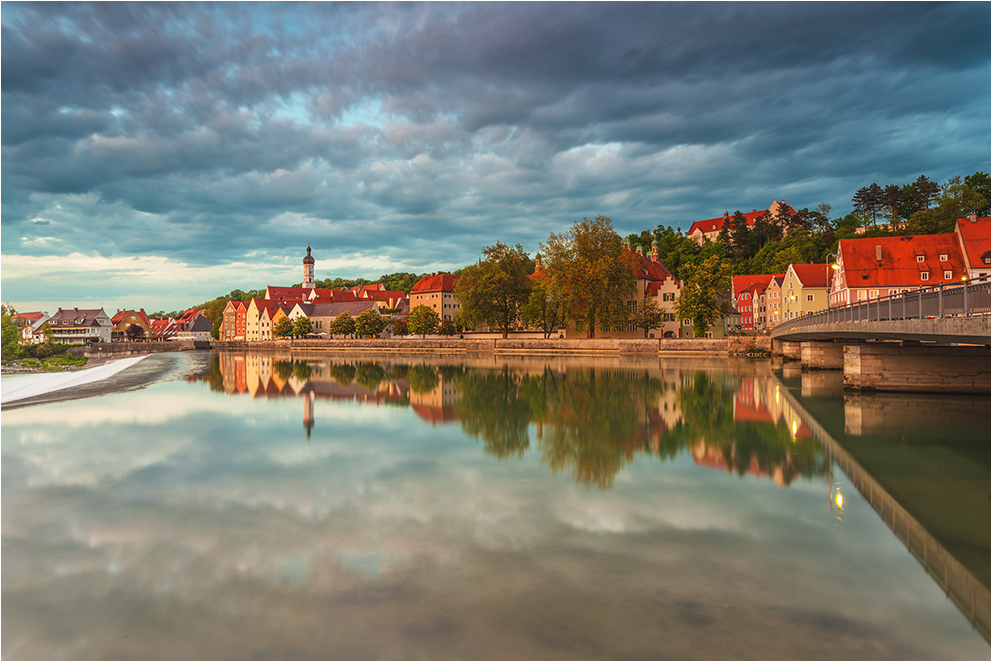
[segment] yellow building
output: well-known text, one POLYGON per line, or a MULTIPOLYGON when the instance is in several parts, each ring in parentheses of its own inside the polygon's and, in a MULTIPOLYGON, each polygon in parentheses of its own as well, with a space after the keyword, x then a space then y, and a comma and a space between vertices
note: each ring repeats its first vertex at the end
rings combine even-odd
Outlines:
POLYGON ((783 280, 782 287, 782 321, 786 321, 800 317, 807 313, 823 310, 828 307, 828 276, 830 268, 828 264, 806 264, 804 265, 790 265, 783 280))

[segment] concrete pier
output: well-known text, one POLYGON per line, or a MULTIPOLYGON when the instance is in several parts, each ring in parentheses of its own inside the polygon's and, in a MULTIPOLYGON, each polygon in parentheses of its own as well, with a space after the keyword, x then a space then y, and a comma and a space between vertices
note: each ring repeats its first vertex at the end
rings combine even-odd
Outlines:
POLYGON ((844 368, 844 345, 836 342, 819 342, 810 341, 801 343, 801 363, 804 368, 817 369, 832 369, 839 370, 844 368))
POLYGON ((939 393, 990 393, 990 348, 986 346, 926 346, 908 347, 893 343, 868 343, 844 346, 844 389, 864 391, 922 392, 939 393))

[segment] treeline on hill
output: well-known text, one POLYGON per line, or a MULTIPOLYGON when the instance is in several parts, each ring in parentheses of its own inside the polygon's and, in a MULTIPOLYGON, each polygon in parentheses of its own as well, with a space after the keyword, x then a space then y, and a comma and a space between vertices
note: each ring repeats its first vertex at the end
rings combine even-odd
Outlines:
POLYGON ((670 227, 657 226, 654 230, 628 235, 627 240, 647 249, 657 240, 660 260, 678 280, 684 278, 685 265, 699 265, 708 258, 716 256, 736 274, 782 273, 792 264, 826 263, 828 254, 836 253, 839 241, 847 238, 909 235, 953 232, 957 219, 973 214, 988 216, 990 212, 990 175, 978 172, 968 177, 956 176, 939 185, 922 176, 912 183, 880 186, 874 183, 857 191, 852 200, 854 211, 843 217, 830 219, 830 205, 821 204, 814 210, 798 209, 792 217, 784 206, 776 216, 766 213, 749 228, 741 211, 735 212, 721 232, 720 241, 698 244, 670 227), (857 228, 865 228, 860 235, 857 228))

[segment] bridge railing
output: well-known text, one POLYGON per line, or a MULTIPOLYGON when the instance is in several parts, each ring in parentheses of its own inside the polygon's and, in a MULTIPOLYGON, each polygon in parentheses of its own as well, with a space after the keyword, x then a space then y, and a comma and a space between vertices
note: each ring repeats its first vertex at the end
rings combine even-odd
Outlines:
POLYGON ((786 321, 774 327, 775 333, 825 324, 896 320, 933 319, 989 315, 992 310, 992 290, 987 276, 948 285, 942 282, 936 286, 922 287, 895 295, 888 295, 807 314, 801 317, 786 321))

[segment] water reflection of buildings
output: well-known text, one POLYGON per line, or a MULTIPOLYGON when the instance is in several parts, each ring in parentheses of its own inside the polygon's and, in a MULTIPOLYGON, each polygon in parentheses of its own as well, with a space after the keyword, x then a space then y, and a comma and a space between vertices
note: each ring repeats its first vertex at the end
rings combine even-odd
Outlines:
POLYGON ((224 391, 231 395, 246 394, 253 398, 262 397, 271 398, 300 397, 303 403, 303 425, 309 438, 315 423, 314 404, 317 399, 353 401, 379 405, 389 402, 407 402, 409 388, 404 380, 381 379, 376 384, 374 378, 365 386, 354 381, 354 368, 349 364, 341 364, 346 369, 334 375, 336 364, 329 361, 314 363, 286 361, 270 356, 254 354, 223 353, 218 356, 224 391))

